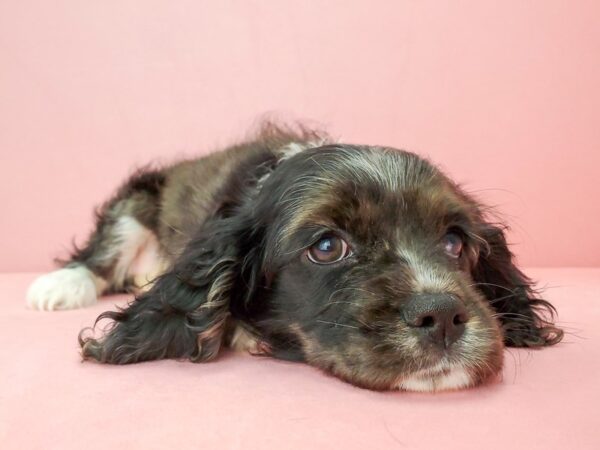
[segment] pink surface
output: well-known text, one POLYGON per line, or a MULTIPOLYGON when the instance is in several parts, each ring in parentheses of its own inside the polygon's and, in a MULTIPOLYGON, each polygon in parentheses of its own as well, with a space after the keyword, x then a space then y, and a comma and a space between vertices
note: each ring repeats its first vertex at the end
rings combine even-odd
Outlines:
POLYGON ((118 367, 79 362, 75 337, 80 327, 89 325, 98 313, 126 299, 122 297, 105 300, 90 309, 50 313, 24 310, 25 285, 33 278, 32 274, 0 275, 0 440, 2 449, 132 449, 136 448, 269 449, 503 449, 600 449, 598 418, 600 358, 600 305, 600 269, 540 269, 529 272, 548 285, 547 296, 557 306, 568 335, 560 346, 541 351, 513 350, 507 351, 503 382, 472 390, 441 394, 377 393, 353 387, 305 365, 229 353, 213 363, 201 364, 165 361, 118 367))
POLYGON ((204 152, 242 136, 262 112, 273 111, 314 119, 345 140, 405 147, 430 156, 487 202, 497 205, 515 227, 511 238, 523 264, 543 266, 599 266, 600 233, 595 228, 600 216, 598 197, 600 78, 600 2, 596 1, 386 1, 186 1, 130 0, 124 1, 22 0, 0 2, 0 237, 0 271, 28 271, 49 269, 51 258, 60 255, 75 234, 80 242, 90 229, 92 206, 102 202, 134 165, 204 152))

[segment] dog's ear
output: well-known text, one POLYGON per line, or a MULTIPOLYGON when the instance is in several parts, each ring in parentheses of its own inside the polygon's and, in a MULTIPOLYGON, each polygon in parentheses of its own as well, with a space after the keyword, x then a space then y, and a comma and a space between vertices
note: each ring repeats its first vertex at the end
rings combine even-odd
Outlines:
POLYGON ((240 235, 247 231, 238 217, 211 219, 191 241, 171 269, 156 279, 151 289, 138 297, 125 309, 102 313, 95 322, 109 318, 112 322, 103 336, 97 339, 83 336, 90 329, 82 330, 79 339, 83 356, 107 363, 122 364, 165 358, 188 359, 195 361, 210 360, 218 354, 223 340, 230 311, 230 304, 235 291, 248 290, 248 282, 242 281, 242 268, 251 266, 246 258, 240 258, 240 235))
POLYGON ((562 338, 563 332, 552 323, 556 310, 547 300, 539 298, 533 286, 533 282, 515 266, 514 257, 507 244, 504 229, 498 226, 489 224, 483 224, 478 234, 486 243, 479 253, 478 260, 472 270, 472 275, 477 287, 484 295, 488 299, 503 327, 506 345, 518 347, 536 347, 557 344, 562 338))

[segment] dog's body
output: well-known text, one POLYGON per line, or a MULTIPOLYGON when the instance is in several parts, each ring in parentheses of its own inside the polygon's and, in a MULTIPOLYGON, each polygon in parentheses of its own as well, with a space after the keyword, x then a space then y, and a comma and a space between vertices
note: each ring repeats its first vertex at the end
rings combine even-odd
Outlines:
POLYGON ((201 158, 158 170, 144 170, 135 175, 99 211, 96 229, 83 249, 77 250, 61 269, 38 278, 27 293, 30 306, 41 309, 65 309, 93 304, 102 293, 134 290, 138 297, 126 310, 101 314, 114 324, 100 339, 79 335, 84 357, 119 364, 162 358, 177 358, 202 361, 214 358, 223 343, 253 353, 308 362, 357 385, 376 389, 441 390, 475 385, 497 374, 501 369, 503 343, 518 346, 541 346, 559 342, 562 333, 538 314, 540 308, 552 313, 552 306, 535 296, 528 279, 515 267, 501 228, 487 222, 480 206, 427 161, 411 153, 386 148, 329 144, 321 134, 308 131, 292 132, 269 126, 253 141, 201 158))

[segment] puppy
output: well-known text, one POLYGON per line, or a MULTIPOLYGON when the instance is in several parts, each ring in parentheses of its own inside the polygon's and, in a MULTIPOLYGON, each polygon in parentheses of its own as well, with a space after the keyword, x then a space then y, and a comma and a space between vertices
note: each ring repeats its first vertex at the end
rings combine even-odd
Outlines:
POLYGON ((563 332, 551 323, 555 308, 535 294, 531 282, 515 265, 502 228, 486 220, 484 208, 423 157, 386 147, 335 144, 319 133, 266 125, 255 140, 194 160, 185 161, 159 170, 143 170, 131 177, 99 211, 96 226, 87 243, 63 263, 63 268, 36 279, 28 291, 29 306, 40 309, 66 309, 91 305, 102 293, 136 291, 136 299, 123 310, 103 312, 96 320, 108 319, 110 324, 98 338, 83 329, 79 337, 83 357, 104 363, 123 364, 165 358, 207 361, 216 358, 223 344, 255 354, 308 363, 363 388, 435 391, 475 386, 498 374, 502 366, 504 345, 539 347, 559 342, 563 332))

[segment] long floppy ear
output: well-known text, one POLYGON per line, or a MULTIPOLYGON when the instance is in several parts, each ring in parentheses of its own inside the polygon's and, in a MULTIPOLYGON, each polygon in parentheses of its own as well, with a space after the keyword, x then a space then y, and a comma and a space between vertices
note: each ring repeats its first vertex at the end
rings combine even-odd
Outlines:
POLYGON ((555 326, 552 322, 556 312, 555 308, 547 301, 538 297, 531 280, 517 268, 514 262, 514 256, 508 247, 503 229, 494 225, 485 224, 479 235, 487 242, 487 247, 480 252, 478 261, 472 271, 473 278, 479 289, 490 302, 491 306, 497 311, 497 316, 503 327, 506 345, 518 347, 537 347, 557 344, 563 338, 563 331, 555 326))
POLYGON ((86 329, 82 330, 79 337, 83 357, 107 363, 122 364, 165 358, 188 359, 195 361, 202 361, 214 358, 218 353, 222 343, 230 310, 232 289, 238 279, 241 263, 239 259, 238 244, 240 229, 239 219, 235 217, 211 219, 189 243, 172 268, 157 279, 152 288, 135 299, 127 308, 117 311, 108 311, 100 315, 96 322, 107 318, 113 321, 104 335, 98 339, 84 337, 86 329))

